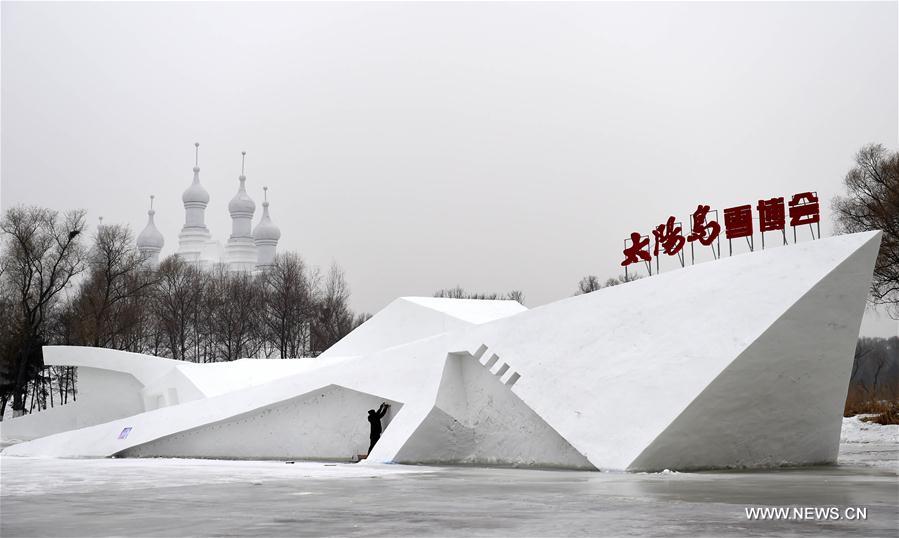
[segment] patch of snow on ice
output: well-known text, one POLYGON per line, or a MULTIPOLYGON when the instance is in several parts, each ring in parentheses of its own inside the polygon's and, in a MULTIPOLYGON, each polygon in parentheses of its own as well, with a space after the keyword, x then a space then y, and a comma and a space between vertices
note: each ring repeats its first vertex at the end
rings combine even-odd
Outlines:
POLYGON ((843 419, 840 443, 840 453, 838 461, 841 465, 861 465, 887 469, 899 473, 899 425, 882 425, 861 420, 868 415, 859 415, 852 417, 847 417, 843 419))
POLYGON ((873 415, 856 415, 858 416, 844 418, 841 435, 841 443, 891 443, 895 444, 899 439, 899 425, 883 425, 871 422, 862 421, 862 419, 873 415))

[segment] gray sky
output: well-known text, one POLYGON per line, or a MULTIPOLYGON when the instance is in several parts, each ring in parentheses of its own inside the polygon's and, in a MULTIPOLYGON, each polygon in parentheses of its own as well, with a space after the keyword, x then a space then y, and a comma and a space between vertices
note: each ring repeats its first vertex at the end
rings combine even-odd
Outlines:
MULTIPOLYGON (((137 234, 145 224, 148 195, 157 195, 157 224, 167 240, 163 255, 173 253, 184 216, 180 194, 191 183, 194 141, 200 141, 201 180, 212 196, 206 219, 215 239, 225 242, 231 230, 226 205, 237 189, 241 150, 247 150, 248 189, 261 215, 262 185, 269 185, 272 218, 283 230, 279 250, 295 249, 311 264, 326 266, 334 259, 346 270, 356 310, 374 312, 399 295, 426 295, 457 284, 474 291, 523 290, 530 307, 571 295, 582 275, 614 276, 620 272, 621 240, 635 230, 647 231, 673 214, 685 219, 700 201, 719 208, 816 189, 824 202, 824 234, 831 232, 829 204, 858 147, 871 141, 897 148, 897 3, 810 3, 342 4, 144 3, 63 4, 2 2, 2 209, 18 203, 89 210, 91 221, 126 222, 137 234)), ((862 327, 865 334, 897 334, 896 321, 871 318, 862 327)))

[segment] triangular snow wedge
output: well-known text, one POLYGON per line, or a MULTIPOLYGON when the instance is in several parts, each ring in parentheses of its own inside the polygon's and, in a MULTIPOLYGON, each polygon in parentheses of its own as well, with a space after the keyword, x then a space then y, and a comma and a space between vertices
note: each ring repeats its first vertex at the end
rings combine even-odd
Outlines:
POLYGON ((395 411, 400 411, 402 404, 382 397, 350 389, 337 385, 330 385, 280 402, 159 438, 149 442, 130 447, 115 455, 121 457, 156 457, 227 458, 237 454, 246 459, 296 459, 348 461, 368 448, 368 424, 361 419, 365 410, 377 406, 384 401, 389 402, 395 411))
POLYGON ((450 353, 447 358, 435 405, 424 420, 394 457, 397 463, 411 462, 441 464, 445 463, 593 469, 592 465, 518 398, 501 379, 468 353, 450 353))
POLYGON ((715 467, 764 467, 835 462, 838 454, 843 408, 874 255, 876 251, 876 242, 869 247, 857 250, 817 283, 735 359, 640 455, 630 466, 628 470, 649 471, 668 469, 688 470, 715 467))
POLYGON ((366 355, 395 346, 455 330, 463 330, 479 324, 507 317, 528 310, 514 300, 479 300, 426 297, 399 297, 387 306, 321 354, 321 358, 366 355))

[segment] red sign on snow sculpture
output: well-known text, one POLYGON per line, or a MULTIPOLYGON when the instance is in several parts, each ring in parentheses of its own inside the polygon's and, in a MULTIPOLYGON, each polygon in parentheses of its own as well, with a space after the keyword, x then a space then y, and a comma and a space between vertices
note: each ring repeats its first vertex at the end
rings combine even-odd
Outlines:
POLYGON ((707 221, 707 215, 710 210, 710 206, 706 205, 698 205, 697 210, 691 215, 692 223, 692 233, 687 237, 687 241, 692 243, 697 240, 704 246, 709 246, 718 238, 721 228, 718 222, 714 221, 707 221))
POLYGON ((759 215, 759 228, 761 232, 769 231, 784 230, 785 226, 785 219, 784 198, 780 197, 767 200, 759 200, 757 207, 759 215))
POLYGON ((683 227, 675 223, 675 217, 671 216, 665 224, 657 226, 652 232, 655 238, 655 243, 654 254, 658 257, 660 244, 667 255, 676 255, 684 247, 685 239, 681 232, 683 227))
MULTIPOLYGON (((765 245, 765 232, 780 231, 783 236, 783 243, 787 245, 786 228, 786 217, 789 216, 795 243, 797 226, 817 224, 817 237, 812 227, 812 239, 820 237, 820 208, 817 192, 804 192, 793 195, 788 204, 782 196, 759 201, 755 207, 757 218, 753 214, 753 205, 746 204, 723 209, 723 232, 729 244, 729 253, 733 252, 732 239, 745 238, 750 250, 754 249, 755 220, 758 219, 758 230, 761 234, 763 249, 765 245)), ((707 205, 699 204, 689 220, 690 232, 685 236, 681 225, 673 215, 652 230, 654 245, 650 246, 651 237, 634 231, 625 242, 622 265, 627 273, 627 266, 641 261, 646 263, 650 274, 652 274, 651 259, 655 257, 658 272, 660 252, 670 256, 678 255, 683 267, 685 263, 682 251, 686 244, 690 246, 691 262, 695 262, 692 245, 697 241, 703 246, 711 247, 716 258, 721 255, 719 244, 716 252, 715 245, 720 239, 722 224, 709 218, 709 213, 714 213, 717 219, 717 212, 707 205)))
POLYGON ((726 233, 726 238, 730 239, 746 237, 751 237, 753 234, 753 227, 752 208, 749 204, 728 208, 724 210, 724 217, 726 233))
POLYGON ((813 191, 794 195, 789 203, 790 225, 794 227, 799 225, 820 223, 819 205, 817 195, 813 191))
POLYGON ((624 249, 625 260, 622 263, 623 267, 641 260, 648 262, 652 259, 649 250, 649 238, 645 236, 645 240, 639 233, 635 232, 631 234, 631 240, 632 246, 624 249))

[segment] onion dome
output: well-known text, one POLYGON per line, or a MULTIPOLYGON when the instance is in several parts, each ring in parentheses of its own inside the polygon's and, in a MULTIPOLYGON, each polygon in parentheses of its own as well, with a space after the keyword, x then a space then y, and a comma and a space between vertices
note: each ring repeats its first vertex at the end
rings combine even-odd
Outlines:
POLYGON ((164 245, 164 238, 155 225, 154 219, 155 211, 153 208, 153 202, 154 196, 151 197, 150 209, 148 211, 148 221, 146 226, 137 238, 136 243, 139 250, 152 249, 161 249, 164 245))
POLYGON ((199 176, 200 169, 198 165, 198 151, 199 143, 195 143, 196 153, 195 167, 193 169, 194 175, 192 184, 183 192, 182 199, 185 205, 192 204, 197 204, 204 205, 208 204, 210 197, 208 193, 200 183, 199 176))
POLYGON ((242 152, 242 171, 239 177, 240 185, 237 193, 228 204, 229 213, 233 216, 245 215, 250 217, 254 214, 256 206, 254 202, 247 193, 245 186, 246 178, 244 174, 244 164, 246 152, 242 152))
POLYGON ((260 221, 253 230, 253 237, 255 241, 279 241, 281 233, 280 230, 272 221, 269 214, 269 203, 267 200, 267 187, 263 187, 265 194, 265 199, 262 205, 263 207, 263 214, 260 221))

